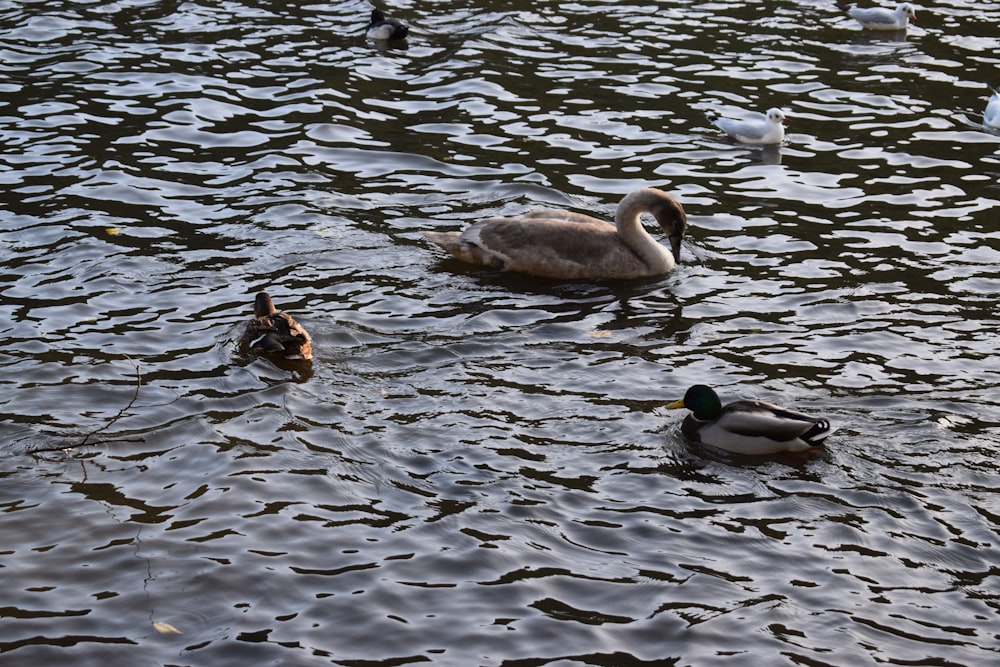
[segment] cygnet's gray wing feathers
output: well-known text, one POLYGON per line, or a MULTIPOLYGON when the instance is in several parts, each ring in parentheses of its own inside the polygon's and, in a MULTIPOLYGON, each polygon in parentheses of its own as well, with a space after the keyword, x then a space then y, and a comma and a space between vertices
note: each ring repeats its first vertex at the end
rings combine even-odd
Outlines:
POLYGON ((599 267, 634 262, 635 256, 618 237, 614 225, 586 216, 559 211, 562 217, 540 217, 537 212, 528 216, 529 220, 506 218, 493 218, 484 220, 469 227, 462 235, 463 240, 489 252, 500 261, 505 270, 518 271, 553 277, 586 277, 594 274, 599 267), (566 234, 566 222, 584 222, 579 234, 566 234))
POLYGON ((475 223, 462 232, 423 232, 427 238, 461 260, 507 271, 518 272, 554 279, 627 279, 646 274, 637 271, 637 267, 645 267, 647 263, 622 241, 614 225, 586 216, 559 211, 552 217, 540 217, 538 212, 513 218, 491 218, 475 223))
POLYGON ((519 215, 520 218, 524 218, 536 220, 551 220, 573 222, 587 224, 593 224, 609 226, 609 222, 587 215, 568 210, 556 209, 537 209, 519 215))

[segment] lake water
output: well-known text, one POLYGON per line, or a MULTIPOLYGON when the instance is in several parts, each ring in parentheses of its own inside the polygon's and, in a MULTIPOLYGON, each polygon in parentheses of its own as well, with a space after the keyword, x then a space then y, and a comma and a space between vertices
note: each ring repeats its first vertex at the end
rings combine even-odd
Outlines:
POLYGON ((1000 5, 952 0, 917 7, 917 24, 903 34, 863 34, 833 2, 401 2, 385 10, 412 26, 407 45, 382 49, 361 36, 372 6, 361 2, 0 0, 0 406, 0 583, 0 665, 343 665, 347 666, 986 665, 1000 661, 1000 373, 997 301, 1000 294, 1000 135, 980 126, 991 86, 1000 84, 1000 5), (663 188, 681 199, 691 222, 679 269, 661 278, 621 283, 558 283, 497 274, 445 259, 420 231, 460 229, 474 219, 553 205, 610 217, 623 194, 641 185, 663 188), (743 459, 686 443, 678 431, 683 412, 663 409, 696 381, 716 386, 724 399, 753 396, 831 418, 839 431, 813 456, 743 459), (243 358, 235 346, 261 289, 313 333, 315 358, 310 368, 243 358), (783 108, 790 120, 786 145, 765 150, 737 146, 715 133, 704 112, 783 108))

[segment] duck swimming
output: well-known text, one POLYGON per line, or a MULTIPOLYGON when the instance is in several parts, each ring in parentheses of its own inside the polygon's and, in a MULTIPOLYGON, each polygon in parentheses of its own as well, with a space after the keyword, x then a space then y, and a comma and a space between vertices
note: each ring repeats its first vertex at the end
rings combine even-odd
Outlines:
POLYGON ((784 139, 784 124, 787 118, 780 108, 771 108, 765 114, 755 113, 747 114, 745 118, 739 119, 720 118, 714 112, 709 114, 709 120, 729 136, 742 143, 748 144, 765 145, 780 144, 784 139))
POLYGON ((915 21, 915 8, 909 3, 904 2, 900 4, 893 10, 878 7, 874 8, 861 8, 855 7, 848 10, 848 14, 860 23, 863 29, 887 31, 906 30, 911 19, 915 21))
POLYGON ((529 212, 518 216, 491 218, 475 223, 461 232, 424 232, 424 236, 460 260, 505 271, 522 273, 559 280, 591 279, 628 279, 661 275, 672 270, 680 258, 681 241, 687 225, 685 212, 679 202, 670 195, 657 189, 643 188, 627 194, 617 206, 614 224, 582 214, 564 210, 547 209, 529 212), (670 244, 669 250, 654 239, 643 227, 640 217, 642 213, 651 213, 666 233, 670 244))
POLYGON ((692 412, 684 418, 681 431, 688 440, 705 444, 734 453, 748 455, 763 455, 784 452, 798 452, 821 446, 825 438, 834 431, 828 420, 809 416, 756 400, 738 400, 723 407, 716 391, 705 385, 694 385, 686 391, 684 398, 667 405, 668 409, 687 408, 692 412))
POLYGON ((291 360, 312 360, 311 338, 304 328, 286 313, 277 311, 269 295, 264 292, 256 294, 254 309, 254 319, 249 323, 240 343, 241 347, 248 352, 264 356, 273 356, 291 360))
POLYGON ((386 18, 382 12, 377 9, 372 9, 370 22, 366 29, 366 38, 379 41, 401 40, 406 38, 408 34, 408 27, 404 24, 397 20, 386 18))

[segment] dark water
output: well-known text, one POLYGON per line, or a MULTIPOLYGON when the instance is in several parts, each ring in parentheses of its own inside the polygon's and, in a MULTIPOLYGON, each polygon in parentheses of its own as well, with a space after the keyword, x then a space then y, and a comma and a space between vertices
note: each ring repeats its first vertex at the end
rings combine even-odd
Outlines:
POLYGON ((1000 660, 1000 491, 998 468, 1000 136, 980 127, 990 85, 1000 84, 1000 7, 988 1, 922 4, 909 34, 863 35, 833 3, 401 2, 389 11, 413 27, 407 48, 380 49, 359 36, 372 6, 360 2, 0 2, 0 367, 0 535, 0 665, 145 665, 988 665, 1000 660), (664 278, 617 284, 557 284, 478 271, 446 260, 419 233, 551 203, 609 216, 625 191, 648 184, 677 194, 691 215, 681 268, 664 278), (725 397, 756 396, 831 417, 840 428, 816 457, 744 460, 688 445, 678 435, 679 414, 662 408, 696 381, 715 385, 725 397), (265 289, 311 331, 317 356, 310 370, 242 359, 235 348, 256 291, 265 289), (734 146, 712 132, 705 110, 781 106, 791 118, 788 145, 764 151, 734 146))

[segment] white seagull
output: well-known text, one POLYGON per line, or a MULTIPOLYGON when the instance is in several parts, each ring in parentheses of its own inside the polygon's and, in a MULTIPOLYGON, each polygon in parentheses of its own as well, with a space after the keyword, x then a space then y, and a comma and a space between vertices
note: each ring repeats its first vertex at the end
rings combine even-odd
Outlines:
POLYGON ((984 126, 995 129, 1000 129, 1000 89, 997 89, 992 95, 988 103, 984 113, 984 126))
POLYGON ((711 111, 708 116, 710 121, 732 138, 742 143, 762 145, 773 144, 780 144, 784 138, 784 125, 786 118, 782 110, 778 108, 771 108, 765 114, 755 113, 747 114, 745 118, 738 120, 718 117, 711 111))
POLYGON ((900 4, 893 10, 879 7, 873 8, 852 8, 848 11, 849 15, 858 21, 863 28, 871 30, 892 31, 905 30, 911 19, 915 21, 915 9, 912 4, 904 2, 900 4))

